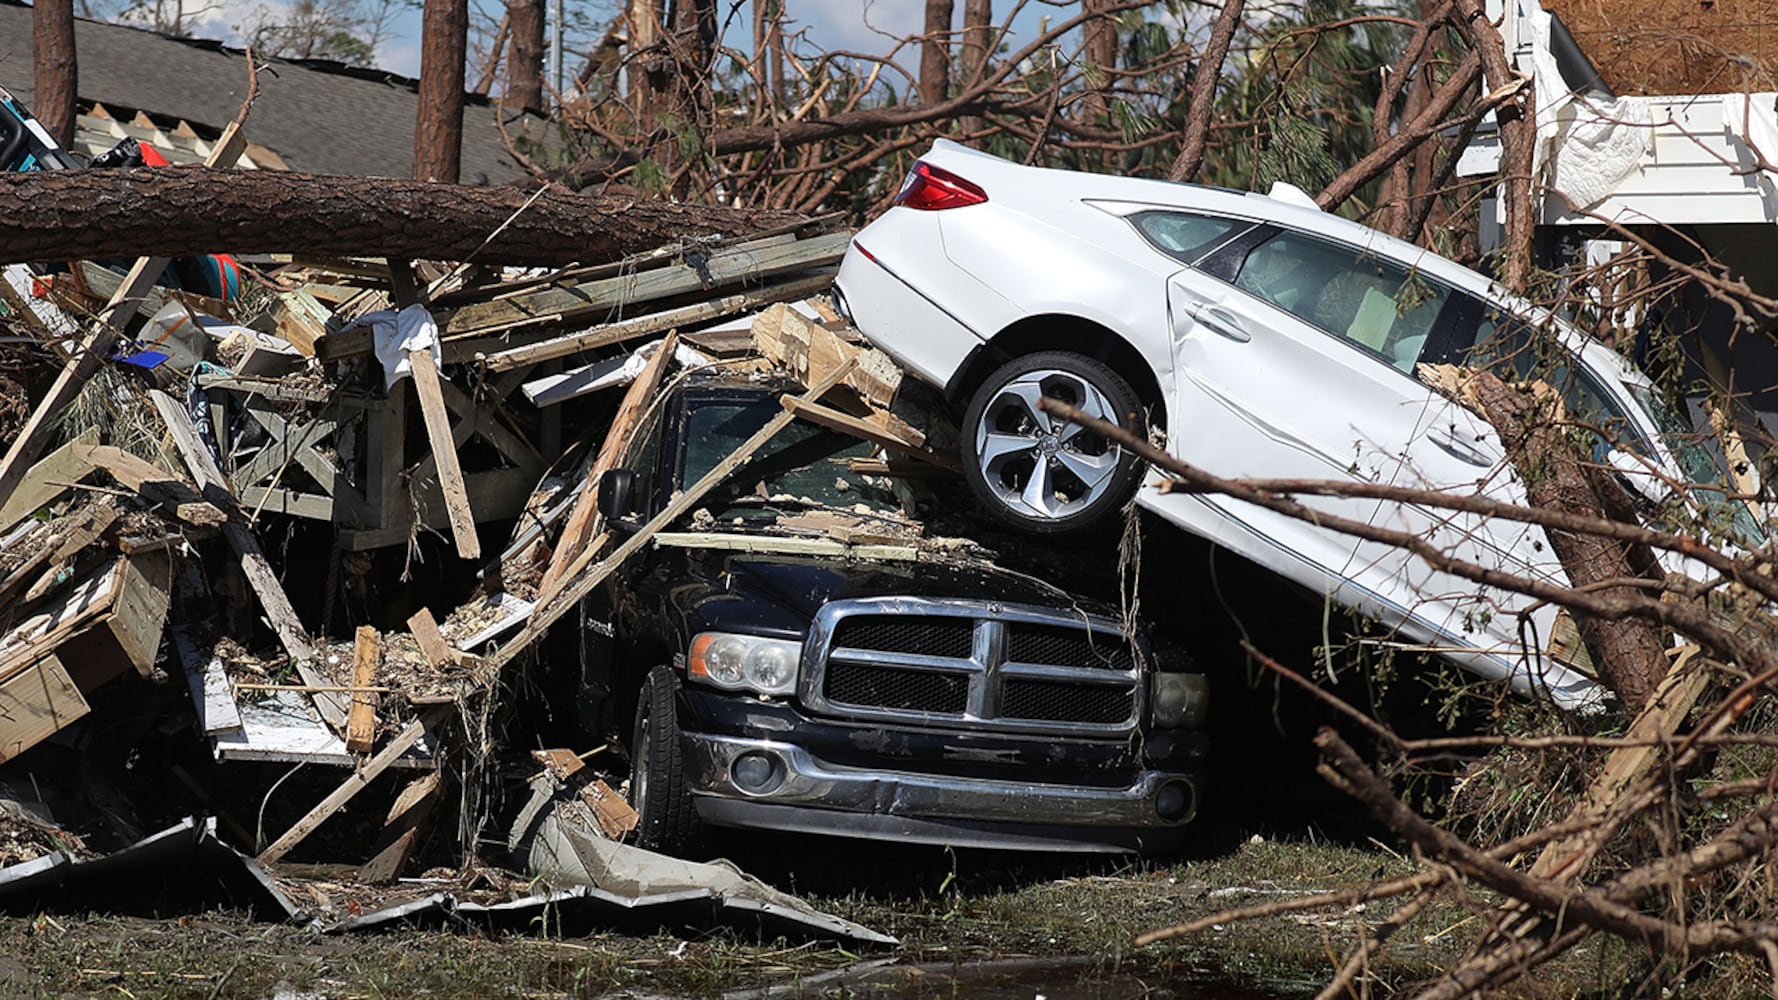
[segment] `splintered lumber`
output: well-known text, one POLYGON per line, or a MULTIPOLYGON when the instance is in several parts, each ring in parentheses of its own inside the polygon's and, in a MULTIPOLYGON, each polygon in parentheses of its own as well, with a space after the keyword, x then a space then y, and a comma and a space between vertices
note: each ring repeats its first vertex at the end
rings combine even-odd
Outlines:
POLYGON ((81 451, 82 447, 97 444, 99 433, 97 427, 90 427, 74 440, 58 448, 32 466, 15 491, 0 504, 0 531, 9 528, 24 517, 63 493, 67 488, 61 484, 78 482, 92 471, 92 464, 81 451))
MULTIPOLYGON (((787 409, 779 413, 696 483, 686 488, 661 511, 597 564, 585 566, 597 549, 589 547, 563 577, 569 582, 549 601, 541 602, 532 612, 523 631, 486 660, 492 674, 497 672, 545 633, 564 612, 573 607, 659 532, 690 511, 713 489, 746 463, 796 417, 787 409)), ((851 370, 853 362, 848 360, 800 397, 801 401, 814 402, 833 389, 851 370)))
POLYGON ((669 333, 643 371, 630 386, 609 428, 595 460, 589 467, 580 494, 556 545, 539 587, 539 601, 546 601, 559 582, 563 572, 585 546, 592 532, 596 517, 598 484, 604 473, 614 467, 626 448, 644 411, 653 399, 677 348, 677 335, 669 333))
POLYGON ((832 274, 822 274, 648 315, 598 326, 570 335, 487 355, 480 360, 492 371, 503 371, 546 360, 558 358, 682 327, 735 315, 769 304, 802 298, 820 292, 832 284, 832 274))
MULTIPOLYGON (((594 778, 579 792, 582 800, 590 809, 606 836, 615 840, 635 829, 639 822, 639 815, 631 805, 602 779, 594 778)), ((534 750, 532 754, 556 780, 567 784, 570 778, 584 769, 584 763, 580 756, 567 749, 534 750)))
POLYGON ((373 683, 379 663, 381 645, 378 631, 370 626, 359 626, 355 633, 351 702, 345 740, 347 751, 356 754, 368 753, 374 742, 376 726, 376 695, 366 689, 373 683))
POLYGON ((878 425, 825 406, 786 396, 782 402, 786 409, 810 422, 837 432, 846 433, 886 448, 894 450, 953 472, 962 473, 962 465, 953 458, 926 450, 878 425))
POLYGON ((685 295, 704 295, 726 286, 832 265, 843 257, 851 237, 843 232, 792 241, 758 241, 713 249, 701 256, 687 250, 688 263, 620 276, 521 293, 512 297, 464 306, 451 316, 446 327, 450 338, 507 331, 548 323, 562 323, 594 316, 602 318, 622 307, 685 295))
POLYGON ((436 729, 446 717, 446 708, 434 708, 428 710, 394 737, 376 754, 367 761, 337 789, 326 797, 257 857, 260 864, 272 864, 281 859, 337 812, 412 747, 430 730, 436 729))
POLYGON ((403 789, 390 809, 379 842, 379 848, 372 858, 361 867, 358 875, 363 881, 374 884, 394 881, 400 874, 412 852, 420 828, 424 825, 437 804, 442 780, 440 772, 432 771, 414 779, 403 789))
MULTIPOLYGON (((0 463, 0 506, 6 503, 45 444, 54 421, 98 369, 110 342, 135 314, 146 292, 159 278, 174 254, 143 257, 137 260, 99 317, 81 340, 0 463)), ((128 246, 105 253, 40 254, 14 242, 13 226, 18 219, 10 210, 0 209, 0 218, 8 218, 8 254, 15 260, 74 260, 142 251, 139 247, 128 246)), ((230 123, 205 160, 206 168, 231 166, 247 145, 238 120, 230 123)), ((10 178, 32 175, 88 174, 139 177, 141 172, 105 171, 33 171, 5 175, 10 178)), ((143 207, 143 220, 156 227, 164 227, 166 215, 158 207, 143 207)), ((112 230, 112 226, 92 226, 88 223, 72 223, 75 230, 112 230)), ((90 216, 94 202, 87 200, 80 210, 82 215, 90 216)), ((184 171, 163 171, 168 174, 184 171)))
POLYGON ((426 658, 429 665, 436 667, 446 666, 453 663, 454 659, 434 617, 428 609, 422 608, 407 620, 407 625, 421 652, 426 658))
POLYGON ((44 657, 25 669, 0 682, 0 764, 11 760, 88 713, 89 706, 60 660, 53 654, 44 657))
POLYGON ((336 316, 306 290, 280 293, 273 309, 277 335, 308 357, 316 356, 318 342, 338 332, 343 325, 336 316))
POLYGON ((477 560, 481 554, 475 523, 457 454, 436 366, 428 349, 407 352, 425 427, 437 469, 439 484, 444 496, 450 526, 459 556, 464 559, 477 560))
MULTIPOLYGON (((238 556, 242 570, 258 598, 272 628, 305 683, 319 686, 331 682, 314 667, 315 649, 288 598, 246 522, 245 514, 210 452, 199 439, 184 408, 168 394, 155 389, 150 395, 171 435, 176 448, 206 499, 229 515, 221 530, 238 556)), ((337 729, 346 723, 346 712, 338 693, 317 692, 313 700, 327 725, 337 729)))
POLYGON ((833 331, 811 321, 788 305, 776 304, 765 310, 754 320, 751 330, 755 346, 759 353, 789 371, 806 385, 813 384, 842 362, 855 359, 857 364, 844 382, 877 408, 889 409, 900 387, 901 371, 885 354, 847 342, 833 331))

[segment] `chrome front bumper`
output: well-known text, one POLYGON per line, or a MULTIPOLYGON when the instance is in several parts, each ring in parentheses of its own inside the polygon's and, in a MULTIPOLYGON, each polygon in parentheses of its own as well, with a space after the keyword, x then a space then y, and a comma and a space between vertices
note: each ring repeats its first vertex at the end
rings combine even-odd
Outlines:
POLYGON ((825 833, 914 842, 1048 850, 1122 851, 1165 847, 1180 840, 1197 811, 1198 789, 1194 774, 1145 770, 1126 788, 1009 781, 837 766, 821 761, 799 746, 780 741, 683 733, 687 773, 696 806, 703 820, 715 825, 825 833), (1156 807, 1164 792, 1170 803, 1175 818, 1165 819, 1156 807), (737 780, 736 763, 744 758, 741 778, 737 780))

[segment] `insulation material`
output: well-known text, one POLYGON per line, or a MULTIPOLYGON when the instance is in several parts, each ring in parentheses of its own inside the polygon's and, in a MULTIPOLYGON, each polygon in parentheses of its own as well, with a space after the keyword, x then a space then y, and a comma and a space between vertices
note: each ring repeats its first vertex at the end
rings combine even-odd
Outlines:
POLYGON ((1593 207, 1613 193, 1624 180, 1636 172, 1653 148, 1653 125, 1647 102, 1638 98, 1597 99, 1570 93, 1550 48, 1551 15, 1534 2, 1523 5, 1533 35, 1531 53, 1536 94, 1537 127, 1536 166, 1546 171, 1550 186, 1565 195, 1576 212, 1593 207))

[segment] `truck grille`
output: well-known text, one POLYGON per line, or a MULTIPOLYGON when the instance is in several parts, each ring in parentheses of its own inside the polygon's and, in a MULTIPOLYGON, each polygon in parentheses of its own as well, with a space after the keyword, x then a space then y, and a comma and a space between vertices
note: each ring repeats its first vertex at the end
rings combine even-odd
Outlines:
POLYGON ((1027 607, 1008 607, 973 601, 873 598, 829 603, 818 615, 801 695, 808 706, 825 714, 865 719, 966 723, 975 728, 1091 734, 1128 731, 1140 716, 1142 691, 1139 649, 1111 621, 1027 607))

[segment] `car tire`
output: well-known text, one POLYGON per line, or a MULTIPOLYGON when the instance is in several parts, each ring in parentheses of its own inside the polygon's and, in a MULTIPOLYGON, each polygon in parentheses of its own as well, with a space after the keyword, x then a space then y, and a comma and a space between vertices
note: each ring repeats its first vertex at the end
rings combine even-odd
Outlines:
POLYGON ((677 721, 677 678, 666 666, 657 666, 650 671, 639 693, 631 747, 631 801, 638 814, 637 845, 676 856, 698 856, 706 840, 703 824, 697 815, 686 777, 682 740, 677 721))
POLYGON ((1133 453, 1036 409, 1039 395, 1061 398, 1086 412, 1123 425, 1140 434, 1140 401, 1126 380, 1100 361, 1070 352, 1041 352, 1015 359, 992 373, 974 394, 965 413, 962 435, 965 475, 979 502, 999 519, 1027 533, 1053 535, 1089 529, 1117 516, 1140 482, 1141 464, 1133 453))

